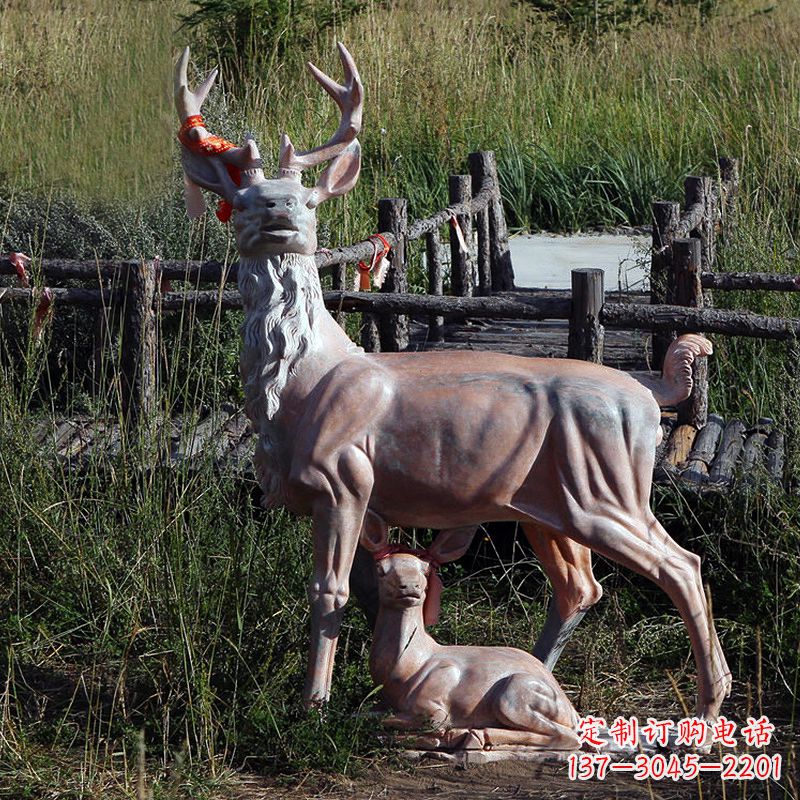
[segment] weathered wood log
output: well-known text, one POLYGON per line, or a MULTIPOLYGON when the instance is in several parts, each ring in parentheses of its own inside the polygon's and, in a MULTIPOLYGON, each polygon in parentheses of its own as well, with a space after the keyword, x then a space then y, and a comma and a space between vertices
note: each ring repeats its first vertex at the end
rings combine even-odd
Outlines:
MULTIPOLYGON (((703 308, 704 301, 700 278, 701 252, 701 241, 697 239, 683 239, 675 238, 672 243, 672 263, 674 278, 674 295, 676 304, 692 308, 703 308)), ((678 406, 678 418, 680 422, 690 423, 698 429, 704 427, 708 414, 708 359, 696 359, 692 366, 693 386, 690 397, 678 406)))
POLYGON ((138 262, 128 270, 126 286, 120 368, 122 411, 129 434, 138 429, 142 434, 154 416, 157 399, 157 302, 161 275, 153 262, 138 262))
MULTIPOLYGON (((388 257, 389 265, 380 293, 401 294, 408 292, 406 268, 406 237, 408 225, 407 218, 407 200, 403 198, 381 198, 378 205, 378 229, 392 232, 395 242, 388 257)), ((400 352, 408 346, 408 321, 404 314, 389 314, 379 319, 378 328, 380 333, 381 351, 388 352, 400 352)))
MULTIPOLYGON (((650 301, 652 305, 674 304, 673 294, 672 253, 671 247, 680 216, 680 206, 678 202, 664 201, 655 201, 651 206, 653 219, 652 236, 652 247, 650 277, 650 301)), ((653 367, 658 370, 662 368, 664 356, 673 337, 670 332, 658 332, 653 335, 652 345, 653 357, 653 367)))
MULTIPOLYGON (((428 276, 428 293, 440 297, 443 293, 443 274, 440 239, 438 230, 433 230, 425 236, 426 246, 426 256, 428 276)), ((439 342, 444 340, 444 318, 440 315, 429 316, 428 331, 428 340, 432 342, 439 342)))
POLYGON ((751 484, 757 480, 759 471, 763 464, 764 448, 767 437, 765 433, 755 430, 747 433, 742 449, 740 463, 740 469, 744 482, 751 484))
POLYGON ((677 425, 677 418, 673 415, 668 416, 662 416, 661 420, 662 440, 656 447, 655 460, 654 462, 656 466, 659 466, 663 460, 666 450, 669 445, 669 441, 672 434, 677 425))
POLYGON ((568 296, 554 296, 555 293, 540 297, 521 295, 518 300, 507 297, 477 297, 465 298, 446 296, 438 297, 426 295, 401 294, 324 292, 323 296, 327 308, 341 308, 346 311, 368 311, 379 314, 392 313, 418 314, 423 315, 439 314, 449 317, 488 317, 535 320, 554 319, 569 319, 571 302, 568 296))
POLYGON ((785 444, 784 434, 774 429, 766 439, 765 446, 765 465, 768 475, 779 484, 783 483, 784 474, 785 444))
MULTIPOLYGON (((139 262, 134 260, 102 260, 45 259, 41 263, 41 270, 44 277, 50 280, 74 280, 95 281, 112 278, 119 274, 123 276, 139 262)), ((213 282, 219 284, 222 280, 235 283, 238 270, 238 261, 228 265, 215 261, 161 260, 161 277, 172 280, 183 280, 195 283, 213 282)), ((0 258, 0 275, 15 275, 15 270, 8 258, 0 258)))
MULTIPOLYGON (((348 288, 346 285, 346 279, 347 269, 346 264, 337 264, 332 267, 332 277, 331 288, 335 291, 344 291, 348 288)), ((339 325, 344 329, 346 321, 346 315, 342 312, 334 312, 334 317, 339 325)))
MULTIPOLYGON (((160 306, 163 311, 173 311, 191 307, 195 309, 212 309, 233 310, 242 308, 242 299, 238 290, 201 290, 197 291, 177 292, 167 292, 161 295, 160 306)), ((332 306, 333 311, 337 310, 332 306)))
POLYGON ((742 449, 746 427, 740 420, 731 420, 725 427, 721 439, 718 451, 709 469, 709 482, 729 484, 733 477, 737 459, 742 449))
POLYGON ((508 234, 500 192, 495 155, 490 151, 469 154, 469 167, 474 180, 485 186, 487 181, 492 188, 493 194, 492 199, 488 206, 489 216, 491 269, 492 279, 492 291, 506 291, 514 289, 514 276, 508 239, 508 234))
MULTIPOLYGON (((111 290, 77 288, 63 288, 55 287, 50 289, 55 305, 64 305, 90 307, 98 308, 107 306, 119 299, 119 295, 111 290)), ((0 304, 7 303, 27 303, 38 302, 41 292, 40 288, 0 287, 0 304)))
POLYGON ((585 268, 571 270, 572 302, 569 323, 568 357, 603 364, 603 328, 599 321, 600 312, 604 298, 603 278, 605 273, 600 269, 585 268))
POLYGON ((670 436, 669 442, 664 455, 663 460, 679 469, 688 459, 694 441, 697 434, 697 430, 693 425, 687 424, 678 424, 670 436))
POLYGON ((710 414, 704 427, 699 432, 695 440, 688 461, 700 461, 707 466, 712 463, 717 451, 724 427, 724 421, 722 417, 716 414, 710 414))
POLYGON ((800 276, 794 275, 770 273, 722 273, 706 272, 701 275, 701 283, 704 288, 720 290, 757 290, 791 292, 800 292, 800 276))
POLYGON ((477 242, 477 271, 478 285, 476 293, 480 296, 489 296, 492 292, 491 257, 491 246, 489 228, 489 213, 485 209, 477 213, 475 220, 478 237, 477 242))
POLYGON ((687 209, 702 205, 703 211, 702 216, 694 229, 689 229, 689 234, 694 234, 701 242, 702 271, 713 271, 715 256, 715 234, 717 211, 717 203, 713 180, 709 177, 689 176, 684 180, 685 198, 685 205, 687 209))
MULTIPOLYGON (((474 287, 470 246, 472 238, 472 224, 471 215, 467 214, 453 215, 450 221, 451 285, 451 293, 457 296, 472 296, 474 287), (460 228, 463 238, 463 243, 456 230, 454 220, 460 228)), ((450 175, 448 183, 449 200, 452 205, 461 204, 467 204, 471 195, 472 178, 468 175, 450 175)))
POLYGON ((675 230, 675 238, 688 238, 692 233, 697 231, 703 220, 706 210, 705 202, 695 202, 689 206, 686 207, 679 220, 675 230))
POLYGON ((771 317, 747 312, 717 309, 693 309, 676 306, 644 306, 636 304, 605 303, 601 311, 600 322, 608 328, 674 330, 679 333, 692 332, 718 333, 756 338, 787 340, 800 336, 800 319, 771 317))
POLYGON ((719 210, 721 218, 721 227, 722 235, 725 241, 730 241, 735 224, 736 214, 736 199, 739 188, 739 163, 737 158, 720 157, 719 161, 721 184, 721 196, 719 202, 719 210))
MULTIPOLYGON (((478 274, 478 294, 485 297, 493 292, 492 269, 492 251, 491 238, 490 211, 487 204, 486 208, 477 212, 476 219, 476 226, 478 234, 477 270, 478 274)), ((492 158, 483 152, 470 153, 468 159, 470 173, 472 177, 472 195, 477 195, 484 187, 491 186, 492 192, 499 195, 499 188, 497 184, 496 167, 492 158)), ((493 288, 500 290, 499 286, 493 288)))

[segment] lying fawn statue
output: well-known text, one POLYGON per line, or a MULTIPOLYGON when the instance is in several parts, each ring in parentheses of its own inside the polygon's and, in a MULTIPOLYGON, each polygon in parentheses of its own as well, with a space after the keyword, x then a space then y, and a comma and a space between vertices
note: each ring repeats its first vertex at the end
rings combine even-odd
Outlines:
POLYGON ((577 735, 578 715, 549 670, 533 655, 511 647, 442 646, 425 631, 425 616, 434 616, 427 593, 437 565, 460 558, 469 546, 468 538, 440 534, 428 550, 416 551, 390 546, 380 528, 362 534, 362 544, 373 553, 377 566, 380 603, 370 659, 370 671, 373 681, 382 687, 383 699, 397 712, 384 722, 390 728, 417 732, 412 739, 414 745, 427 749, 488 749, 500 746, 521 746, 542 749, 569 750, 581 747, 577 735))
POLYGON ((352 189, 359 175, 363 90, 352 56, 339 45, 346 80, 342 86, 310 65, 313 75, 341 109, 341 122, 331 140, 300 154, 284 134, 277 178, 266 179, 256 143, 249 137, 239 148, 209 133, 199 112, 217 74, 213 71, 194 93, 187 86, 188 49, 176 67, 175 95, 190 213, 203 210, 198 185, 221 196, 232 215, 240 257, 238 279, 245 313, 241 365, 246 411, 259 438, 253 462, 267 505, 282 505, 313 520, 313 570, 309 590, 312 611, 309 667, 304 695, 308 704, 328 700, 335 649, 349 589, 348 581, 360 534, 364 526, 402 526, 454 530, 469 539, 480 522, 518 520, 548 574, 556 601, 536 650, 542 660, 556 654, 582 613, 600 598, 601 588, 592 575, 590 551, 595 551, 652 579, 671 597, 687 627, 697 668, 699 714, 715 718, 730 686, 730 676, 710 616, 700 572, 700 559, 675 543, 652 514, 649 503, 655 448, 661 436, 659 403, 671 405, 689 396, 692 360, 711 351, 707 339, 686 335, 673 344, 665 360, 664 377, 647 387, 629 375, 590 363, 466 351, 369 354, 353 344, 325 308, 315 262, 317 205, 352 189), (301 185, 301 171, 330 161, 312 189, 301 185))

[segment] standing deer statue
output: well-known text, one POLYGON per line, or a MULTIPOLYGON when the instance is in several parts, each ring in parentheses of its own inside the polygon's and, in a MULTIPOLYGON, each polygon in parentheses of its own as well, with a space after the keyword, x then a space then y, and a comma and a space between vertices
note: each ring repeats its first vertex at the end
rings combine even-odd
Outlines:
POLYGON ((199 112, 217 74, 214 70, 193 93, 187 86, 188 48, 177 62, 175 92, 190 214, 202 211, 197 185, 218 194, 231 209, 240 257, 238 277, 245 313, 241 366, 246 410, 259 440, 253 462, 267 505, 282 505, 313 520, 313 572, 309 588, 311 607, 310 657, 304 696, 309 705, 328 700, 337 638, 349 592, 348 579, 362 530, 395 526, 435 528, 470 539, 481 522, 518 520, 552 583, 555 601, 535 652, 550 665, 582 613, 600 599, 601 589, 591 573, 591 550, 652 579, 673 601, 687 627, 697 667, 698 713, 714 719, 730 687, 730 675, 711 620, 700 573, 700 558, 675 544, 650 510, 649 498, 656 445, 661 436, 659 404, 674 404, 690 394, 692 361, 711 352, 708 340, 692 334, 676 340, 666 358, 663 378, 647 386, 621 372, 590 363, 473 352, 368 354, 352 343, 325 308, 315 262, 317 205, 352 189, 359 175, 363 89, 353 59, 342 44, 338 45, 346 79, 342 86, 310 64, 314 77, 339 106, 342 121, 331 139, 307 152, 297 152, 286 135, 282 136, 278 177, 265 179, 258 150, 251 137, 239 148, 209 133, 199 112), (301 171, 330 161, 312 189, 301 185, 301 171))

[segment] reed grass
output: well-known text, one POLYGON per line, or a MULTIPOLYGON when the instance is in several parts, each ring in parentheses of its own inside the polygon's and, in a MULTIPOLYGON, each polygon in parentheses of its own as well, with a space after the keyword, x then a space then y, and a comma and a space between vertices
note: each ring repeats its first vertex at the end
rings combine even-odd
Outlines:
MULTIPOLYGON (((34 441, 32 429, 78 412, 103 421, 118 417, 115 320, 96 374, 87 378, 86 322, 62 317, 41 343, 29 338, 27 316, 10 321, 4 305, 0 365, 0 728, 0 797, 213 797, 235 780, 231 767, 304 775, 308 769, 353 772, 376 756, 375 722, 355 713, 369 706, 371 689, 364 667, 369 636, 359 612, 349 612, 337 663, 334 703, 328 721, 299 711, 306 642, 310 535, 307 523, 259 511, 254 484, 201 458, 172 471, 155 468, 167 442, 126 442, 117 453, 76 472, 34 441)), ((721 3, 721 13, 701 26, 693 15, 675 12, 664 28, 645 27, 594 42, 569 40, 511 3, 453 2, 445 24, 421 25, 431 8, 420 0, 377 4, 318 42, 318 51, 265 59, 244 87, 223 82, 206 113, 218 133, 234 139, 253 129, 273 163, 280 130, 287 129, 300 148, 318 144, 336 124, 332 104, 301 68, 306 56, 337 76, 333 38, 345 40, 355 55, 367 87, 363 177, 353 196, 322 208, 321 228, 333 244, 362 238, 373 230, 378 196, 406 196, 415 217, 445 205, 447 173, 463 171, 470 150, 496 149, 507 212, 517 228, 562 230, 648 221, 651 198, 680 199, 683 175, 712 170, 718 154, 743 156, 739 227, 725 247, 723 268, 795 272, 798 86, 799 9, 786 3, 765 14, 750 2, 721 3)), ((0 200, 3 246, 43 257, 232 257, 230 233, 211 217, 191 224, 183 217, 170 102, 171 55, 188 34, 175 28, 184 0, 130 3, 84 0, 58 5, 32 0, 0 4, 0 170, 6 193, 0 200)), ((714 589, 716 619, 741 689, 762 658, 767 706, 796 720, 798 540, 796 497, 770 492, 700 503, 675 492, 658 492, 656 510, 679 541, 703 554, 714 589), (751 635, 755 623, 763 632, 758 654, 751 635)), ((598 571, 610 597, 579 631, 558 675, 582 708, 632 714, 646 693, 649 710, 679 712, 663 671, 669 669, 681 693, 692 694, 686 636, 662 595, 601 562, 598 571)), ((530 646, 541 624, 548 591, 525 550, 500 546, 504 567, 478 549, 472 571, 449 566, 441 639, 530 646)), ((180 315, 167 324, 165 361, 173 365, 158 405, 164 414, 238 399, 236 317, 218 315, 201 323, 180 315)), ((792 355, 777 345, 717 338, 711 406, 726 414, 776 416, 782 426, 797 418, 792 355)), ((787 296, 741 295, 729 302, 797 317, 796 299, 787 296)))

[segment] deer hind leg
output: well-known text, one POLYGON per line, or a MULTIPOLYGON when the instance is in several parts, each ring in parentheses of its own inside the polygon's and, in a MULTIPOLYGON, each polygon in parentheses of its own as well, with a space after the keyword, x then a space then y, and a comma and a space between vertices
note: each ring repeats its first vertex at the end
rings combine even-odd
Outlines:
POLYGON ((571 539, 555 535, 541 525, 526 521, 522 526, 524 532, 552 585, 553 595, 549 605, 546 620, 535 645, 533 655, 542 661, 551 672, 566 644, 589 608, 598 602, 602 596, 602 588, 592 575, 591 550, 571 539))
POLYGON ((563 529, 565 534, 580 544, 649 578, 666 592, 676 607, 687 629, 696 663, 698 688, 697 709, 699 715, 712 719, 717 718, 722 701, 730 689, 730 673, 721 651, 703 590, 699 557, 680 547, 668 534, 649 510, 629 512, 621 508, 610 508, 604 513, 589 511, 573 506, 563 529))

